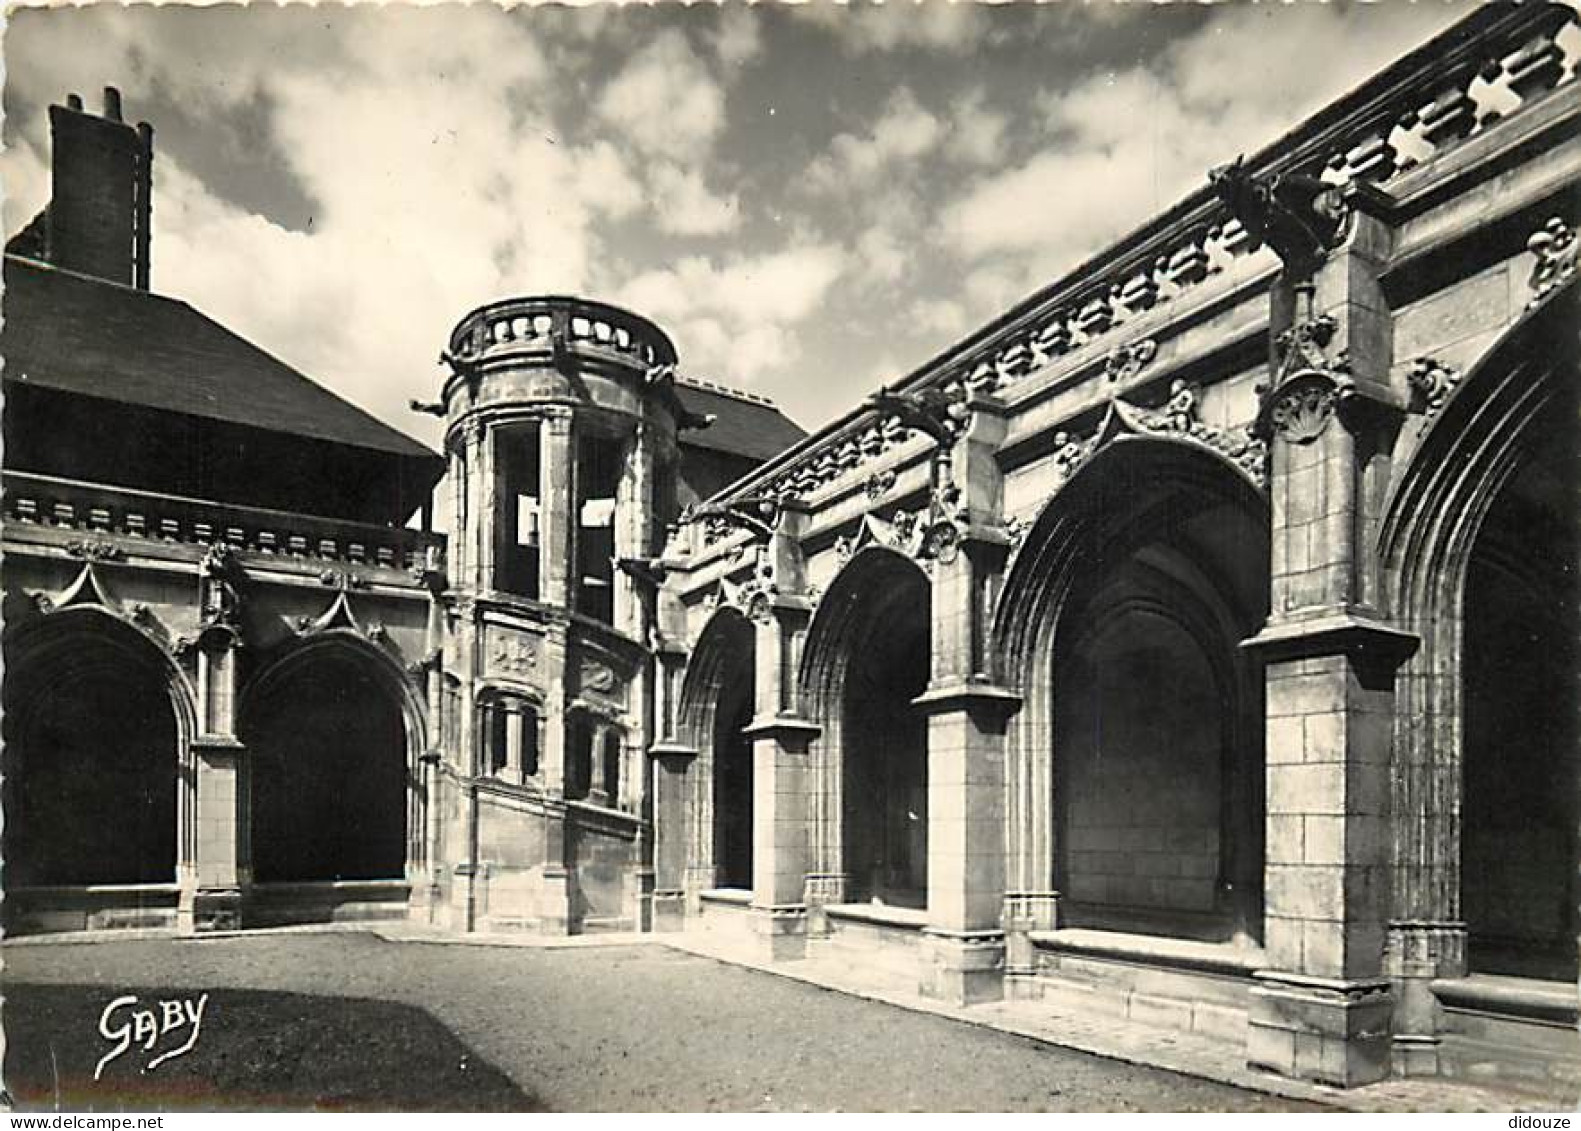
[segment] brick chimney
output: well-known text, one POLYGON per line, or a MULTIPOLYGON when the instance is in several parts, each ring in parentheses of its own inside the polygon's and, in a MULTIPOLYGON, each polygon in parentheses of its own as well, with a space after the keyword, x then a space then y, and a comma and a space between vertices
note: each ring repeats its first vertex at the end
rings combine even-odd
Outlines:
POLYGON ((122 120, 121 94, 113 87, 105 87, 102 117, 85 111, 80 96, 68 95, 66 104, 49 107, 52 142, 52 196, 47 215, 43 258, 61 268, 148 290, 149 280, 153 129, 145 122, 133 128, 122 120))

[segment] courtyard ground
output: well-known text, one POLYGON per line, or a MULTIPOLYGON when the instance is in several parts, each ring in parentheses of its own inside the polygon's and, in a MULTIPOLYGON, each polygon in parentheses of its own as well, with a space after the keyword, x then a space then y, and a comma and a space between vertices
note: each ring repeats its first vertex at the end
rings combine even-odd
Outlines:
MULTIPOLYGON (((459 1051, 402 1062, 404 1075, 435 1072, 430 1084, 456 1106, 498 1106, 500 1094, 477 1083, 496 1067, 520 1093, 522 1106, 566 1110, 1075 1110, 1178 1111, 1313 1110, 1313 1106, 1163 1071, 1121 1063, 830 991, 653 945, 548 950, 394 942, 366 933, 336 932, 9 946, 5 948, 6 1029, 11 1039, 39 1028, 14 1011, 40 1008, 37 985, 96 987, 55 1053, 92 1066, 112 1045, 96 1031, 97 1013, 117 995, 142 991, 214 993, 198 1042, 187 1056, 160 1066, 137 1083, 186 1061, 183 1073, 202 1081, 222 1071, 213 1058, 269 1024, 271 1006, 221 991, 261 990, 314 996, 313 1017, 342 1019, 348 1064, 392 1057, 386 1028, 401 1021, 358 1013, 373 1001, 419 1009, 454 1035, 478 1075, 468 1080, 449 1068, 459 1051)), ((297 1093, 279 1100, 284 1107, 312 1107, 314 1058, 298 1058, 297 1093)), ((379 1106, 341 1092, 336 1107, 379 1106)), ((37 1048, 16 1054, 41 1063, 37 1048)))

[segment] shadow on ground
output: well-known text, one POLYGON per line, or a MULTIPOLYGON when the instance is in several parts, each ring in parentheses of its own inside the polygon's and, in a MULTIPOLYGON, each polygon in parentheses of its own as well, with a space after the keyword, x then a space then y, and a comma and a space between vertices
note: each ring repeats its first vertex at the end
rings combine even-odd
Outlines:
POLYGON ((193 1031, 189 1024, 154 1035, 151 1049, 140 1039, 105 1065, 100 1079, 94 1080, 97 1063, 120 1042, 101 1036, 100 1019, 114 999, 135 995, 139 1002, 118 1007, 105 1022, 111 1033, 133 1022, 136 1009, 151 1009, 156 1027, 164 1015, 159 1002, 183 1000, 181 990, 112 990, 94 986, 6 984, 3 1005, 5 1086, 18 1110, 112 1111, 116 1110, 539 1111, 544 1107, 427 1013, 408 1004, 269 991, 220 989, 209 994, 192 1051, 147 1068, 160 1054, 182 1046, 193 1031))

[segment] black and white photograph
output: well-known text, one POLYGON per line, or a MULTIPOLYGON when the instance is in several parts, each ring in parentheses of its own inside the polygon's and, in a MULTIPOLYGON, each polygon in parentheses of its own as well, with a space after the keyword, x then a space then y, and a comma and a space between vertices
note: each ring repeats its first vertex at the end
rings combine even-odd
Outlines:
POLYGON ((10 1127, 155 1129, 229 1112, 579 1113, 1486 1113, 1488 1128, 1568 1127, 1581 1095, 1581 0, 568 3, 122 4, 3 7, 0 544, 0 1114, 10 1127))

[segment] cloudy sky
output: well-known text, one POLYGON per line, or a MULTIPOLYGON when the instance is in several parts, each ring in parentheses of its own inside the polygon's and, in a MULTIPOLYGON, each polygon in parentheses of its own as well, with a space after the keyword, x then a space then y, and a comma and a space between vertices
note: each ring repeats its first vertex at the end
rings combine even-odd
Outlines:
POLYGON ((106 82, 122 88, 128 117, 156 126, 154 288, 184 298, 398 427, 435 442, 436 422, 405 411, 406 400, 437 392, 436 356, 452 324, 473 305, 510 294, 573 291, 627 305, 661 323, 677 341, 684 372, 766 393, 812 428, 925 359, 1200 184, 1207 167, 1262 144, 1468 11, 1466 3, 1188 5, 1082 4, 981 6, 933 1, 858 8, 829 4, 624 7, 286 7, 13 9, 4 35, 4 221, 11 234, 48 199, 46 104, 77 90, 95 110, 106 82))

